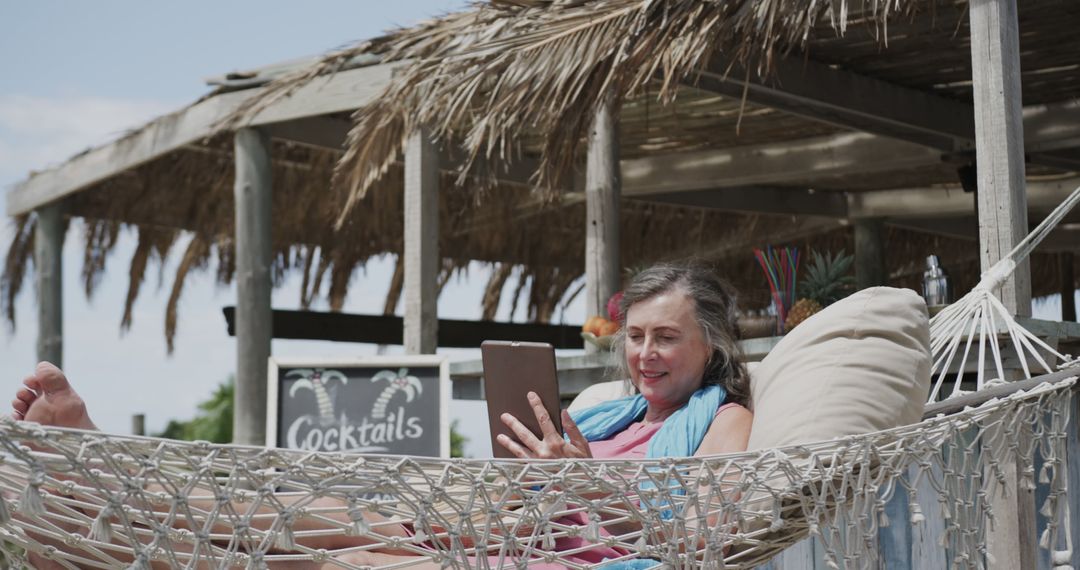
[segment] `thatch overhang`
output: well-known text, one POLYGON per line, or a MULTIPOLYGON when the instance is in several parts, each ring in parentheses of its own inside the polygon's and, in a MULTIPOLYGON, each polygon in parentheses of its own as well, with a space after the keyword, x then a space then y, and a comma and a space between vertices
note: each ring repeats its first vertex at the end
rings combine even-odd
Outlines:
MULTIPOLYGON (((603 0, 567 2, 498 0, 343 50, 314 62, 226 78, 209 96, 118 141, 32 177, 8 195, 9 212, 22 215, 51 200, 63 200, 66 213, 86 220, 85 284, 89 293, 122 226, 136 227, 140 244, 130 266, 129 314, 146 271, 190 231, 168 308, 172 328, 185 275, 213 263, 223 283, 233 278, 232 144, 223 127, 262 126, 273 135, 276 272, 303 271, 305 308, 326 283, 331 308, 341 307, 352 272, 370 258, 401 252, 401 149, 403 137, 419 123, 435 127, 446 163, 441 203, 443 281, 474 259, 496 265, 482 311, 490 319, 507 278, 520 280, 514 297, 529 289, 530 318, 543 322, 574 295, 582 270, 584 206, 578 179, 586 129, 598 103, 615 92, 619 107, 623 164, 623 264, 630 267, 663 258, 695 255, 714 260, 744 293, 748 306, 765 304, 764 283, 748 249, 768 243, 852 250, 850 221, 867 215, 887 220, 888 269, 894 284, 916 286, 926 252, 940 253, 962 291, 979 273, 971 195, 961 191, 957 171, 973 161, 964 113, 971 105, 966 3, 937 1, 747 1, 739 2, 603 0), (904 103, 926 103, 922 108, 889 108, 904 103)), ((1067 32, 1080 22, 1080 7, 1053 0, 1029 0, 1020 5, 1022 60, 1033 221, 1075 186, 1080 128, 1077 75, 1080 40, 1067 32)), ((33 217, 25 218, 7 257, 3 298, 10 312, 30 251, 33 217)), ((1057 292, 1055 251, 1071 251, 1077 243, 1064 232, 1032 261, 1035 295, 1057 292)), ((386 305, 392 311, 400 288, 399 272, 386 305)))

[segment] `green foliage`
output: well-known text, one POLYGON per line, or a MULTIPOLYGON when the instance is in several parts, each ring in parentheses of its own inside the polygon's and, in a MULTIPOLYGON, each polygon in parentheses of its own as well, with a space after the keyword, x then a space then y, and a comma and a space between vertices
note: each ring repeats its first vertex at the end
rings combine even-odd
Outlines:
POLYGON ((160 437, 183 440, 201 440, 219 443, 230 443, 232 439, 234 392, 234 380, 232 376, 224 382, 218 385, 208 400, 204 401, 198 405, 199 411, 193 419, 186 421, 170 420, 164 431, 156 435, 160 437))
POLYGON ((464 457, 464 445, 469 439, 457 431, 458 421, 456 420, 452 422, 450 430, 450 453, 451 457, 464 457))
POLYGON ((811 251, 811 263, 807 266, 806 277, 800 285, 800 296, 814 300, 824 307, 853 293, 854 278, 850 273, 854 259, 851 255, 846 255, 844 250, 840 250, 835 256, 828 252, 824 255, 817 251, 811 251))

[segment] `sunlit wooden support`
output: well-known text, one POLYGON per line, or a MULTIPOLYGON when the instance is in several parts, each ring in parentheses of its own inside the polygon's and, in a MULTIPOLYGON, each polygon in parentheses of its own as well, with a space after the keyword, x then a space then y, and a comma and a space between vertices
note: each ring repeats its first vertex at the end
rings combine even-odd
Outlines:
POLYGON ((271 220, 272 184, 270 158, 270 140, 265 132, 254 128, 243 128, 235 133, 235 179, 236 259, 237 307, 236 315, 237 361, 233 439, 238 444, 263 445, 265 441, 268 360, 271 350, 272 324, 271 299, 271 220))
POLYGON ((437 306, 437 278, 439 262, 438 239, 438 202, 439 166, 438 151, 427 130, 422 128, 408 137, 405 153, 404 286, 404 347, 408 354, 435 354, 438 335, 437 306))
MULTIPOLYGON (((1022 114, 1017 7, 1014 0, 973 0, 970 5, 970 18, 978 182, 978 205, 981 266, 984 272, 1010 252, 1028 233, 1025 188, 1025 164, 1022 114)), ((1037 559, 1036 517, 1033 492, 1020 482, 1020 464, 1019 460, 1002 466, 1006 478, 1004 492, 996 493, 991 501, 996 520, 985 538, 988 547, 988 567, 1005 569, 1035 568, 1037 559)), ((1015 314, 1028 316, 1031 310, 1030 264, 1024 260, 1003 284, 998 294, 1005 306, 1015 314)))
MULTIPOLYGON (((617 120, 610 106, 606 103, 598 110, 589 136, 586 177, 586 201, 587 219, 585 252, 586 298, 586 315, 606 315, 606 302, 621 286, 619 207, 621 184, 617 120)), ((593 345, 587 345, 586 350, 591 353, 597 349, 593 345)))
POLYGON ((65 230, 61 204, 55 203, 37 209, 37 221, 34 239, 34 260, 38 307, 38 324, 37 355, 38 361, 48 361, 59 367, 62 366, 63 345, 63 306, 62 253, 65 230))

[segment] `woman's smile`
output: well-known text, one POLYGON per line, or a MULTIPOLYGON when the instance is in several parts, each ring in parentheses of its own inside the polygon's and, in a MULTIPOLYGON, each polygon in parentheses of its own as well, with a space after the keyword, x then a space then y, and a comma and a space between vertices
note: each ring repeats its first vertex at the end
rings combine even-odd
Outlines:
POLYGON ((650 421, 662 420, 689 401, 691 395, 701 387, 703 371, 711 351, 696 320, 694 303, 681 288, 676 288, 639 302, 630 307, 626 316, 625 350, 632 381, 650 405, 645 418, 650 421))

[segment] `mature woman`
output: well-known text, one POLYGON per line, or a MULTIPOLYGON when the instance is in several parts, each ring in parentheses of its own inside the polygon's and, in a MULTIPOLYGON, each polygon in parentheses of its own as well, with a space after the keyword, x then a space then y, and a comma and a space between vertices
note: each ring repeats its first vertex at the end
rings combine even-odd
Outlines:
MULTIPOLYGON (((536 436, 509 413, 502 419, 518 437, 517 442, 504 436, 498 441, 520 458, 631 458, 700 455, 745 451, 752 417, 746 406, 749 395, 748 376, 738 357, 735 335, 735 301, 727 286, 711 271, 695 264, 660 264, 638 274, 626 289, 620 309, 623 325, 616 347, 622 368, 639 394, 584 410, 574 418, 564 411, 562 419, 567 435, 557 433, 535 393, 528 395, 544 433, 536 436)), ((47 424, 84 428, 93 428, 80 399, 56 368, 43 364, 13 400, 14 416, 47 424)), ((404 556, 389 553, 365 552, 342 555, 342 560, 357 564, 383 565, 406 561, 404 556)), ((574 555, 575 562, 594 563, 623 553, 599 546, 574 555)), ((580 537, 567 537, 555 546, 561 550, 577 549, 585 544, 580 537)), ((356 537, 337 536, 334 540, 357 541, 356 537)), ((322 544, 318 547, 344 547, 352 544, 322 544)), ((408 529, 389 529, 388 534, 398 534, 408 529)), ((582 525, 586 521, 565 520, 582 525)))

